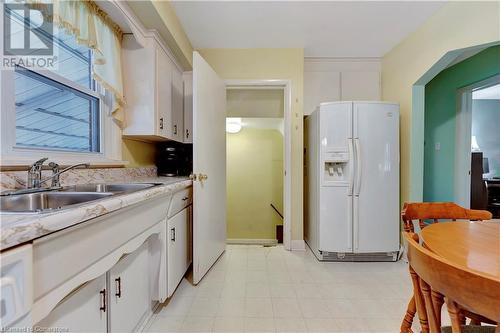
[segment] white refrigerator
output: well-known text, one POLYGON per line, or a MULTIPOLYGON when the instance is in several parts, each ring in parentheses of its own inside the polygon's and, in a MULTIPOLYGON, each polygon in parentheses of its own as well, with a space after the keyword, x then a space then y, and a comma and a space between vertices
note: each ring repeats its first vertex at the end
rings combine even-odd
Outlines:
POLYGON ((399 202, 399 170, 400 166, 399 143, 399 105, 385 102, 333 102, 321 104, 305 121, 305 240, 318 259, 340 261, 392 261, 397 260, 400 242, 399 202))

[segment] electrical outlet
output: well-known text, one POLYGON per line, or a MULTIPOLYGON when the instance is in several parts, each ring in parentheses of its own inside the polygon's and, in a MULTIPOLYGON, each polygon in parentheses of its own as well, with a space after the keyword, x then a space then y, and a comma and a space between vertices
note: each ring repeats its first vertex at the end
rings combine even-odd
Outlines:
POLYGON ((440 150, 441 146, 440 147, 440 142, 436 142, 435 145, 435 150, 438 151, 440 150))

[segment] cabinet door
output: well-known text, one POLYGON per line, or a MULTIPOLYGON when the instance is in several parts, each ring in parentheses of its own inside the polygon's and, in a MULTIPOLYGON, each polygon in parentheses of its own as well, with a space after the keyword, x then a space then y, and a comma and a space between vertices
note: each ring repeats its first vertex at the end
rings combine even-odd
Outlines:
POLYGON ((184 90, 183 95, 184 101, 183 105, 184 127, 184 143, 193 143, 192 135, 193 121, 193 79, 192 72, 185 72, 183 75, 183 86, 184 90))
POLYGON ((149 256, 148 251, 148 241, 136 250, 123 258, 109 271, 110 283, 110 298, 109 302, 110 312, 110 332, 133 332, 146 316, 150 310, 150 294, 148 274, 148 260, 149 256))
POLYGON ((103 275, 88 282, 77 289, 69 295, 60 303, 56 307, 50 314, 35 325, 42 327, 58 327, 67 329, 71 332, 106 332, 106 310, 106 277, 103 275))
POLYGON ((156 78, 156 131, 157 135, 166 138, 172 138, 172 73, 173 69, 172 64, 168 56, 161 47, 157 46, 156 49, 156 65, 157 63, 156 78))
POLYGON ((168 220, 167 224, 168 228, 167 232, 168 232, 167 266, 168 284, 168 296, 170 297, 174 292, 176 288, 181 281, 189 265, 189 250, 188 248, 190 244, 188 230, 189 216, 189 212, 188 208, 181 211, 168 220))
POLYGON ((176 68, 172 65, 174 67, 172 73, 172 126, 171 130, 172 134, 172 139, 183 143, 183 136, 184 132, 183 127, 184 120, 183 113, 183 85, 182 72, 176 68))

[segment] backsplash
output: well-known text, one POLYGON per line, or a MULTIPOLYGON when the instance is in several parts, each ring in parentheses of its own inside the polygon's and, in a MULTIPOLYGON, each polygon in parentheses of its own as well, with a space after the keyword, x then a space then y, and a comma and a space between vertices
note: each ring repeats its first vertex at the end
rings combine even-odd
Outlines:
MULTIPOLYGON (((154 166, 147 166, 149 167, 127 168, 73 169, 60 175, 61 186, 65 186, 77 184, 81 184, 107 182, 127 182, 146 178, 157 177, 157 168, 154 166)), ((0 191, 20 189, 26 188, 27 175, 27 171, 5 171, 0 173, 0 191)), ((44 170, 41 177, 44 179, 52 174, 52 170, 44 170)))

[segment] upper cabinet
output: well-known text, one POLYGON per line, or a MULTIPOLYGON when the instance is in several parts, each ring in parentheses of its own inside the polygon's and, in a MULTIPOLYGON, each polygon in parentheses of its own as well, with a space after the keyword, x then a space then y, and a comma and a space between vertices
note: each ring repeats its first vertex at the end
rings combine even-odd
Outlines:
POLYGON ((125 110, 126 118, 123 136, 150 141, 159 141, 172 140, 183 142, 184 138, 183 81, 183 75, 181 70, 171 58, 164 47, 153 37, 144 38, 143 45, 138 44, 133 35, 125 35, 122 46, 123 58, 124 92, 126 101, 125 110))

